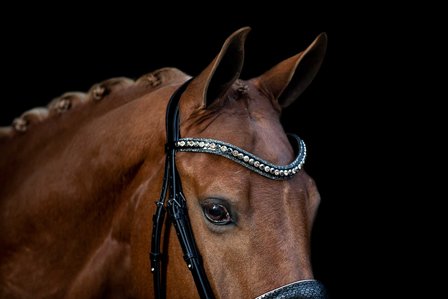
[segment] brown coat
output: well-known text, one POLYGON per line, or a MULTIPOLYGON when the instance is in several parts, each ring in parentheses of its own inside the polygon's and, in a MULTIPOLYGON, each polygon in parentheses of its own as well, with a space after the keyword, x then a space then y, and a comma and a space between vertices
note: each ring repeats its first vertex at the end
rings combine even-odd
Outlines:
MULTIPOLYGON (((87 93, 68 93, 53 101, 45 108, 27 112, 15 120, 13 126, 0 129, 0 298, 153 298, 152 281, 148 257, 153 213, 162 183, 165 135, 164 124, 167 101, 176 88, 190 77, 177 69, 165 68, 144 76, 135 81, 123 78, 112 79, 96 85, 87 93)), ((312 277, 309 253, 309 240, 312 224, 320 198, 313 180, 303 171, 287 181, 270 180, 217 155, 178 153, 177 163, 188 204, 193 230, 215 295, 219 298, 251 298, 291 282, 312 277), (203 203, 211 199, 222 202, 229 210, 233 222, 228 225, 213 225, 204 215, 203 203)), ((234 144, 275 164, 289 164, 295 155, 279 121, 281 110, 293 102, 313 79, 320 66, 326 47, 326 35, 321 35, 304 51, 280 63, 259 77, 246 81, 239 79, 244 57, 244 42, 249 29, 243 28, 232 34, 226 41, 217 57, 193 81, 181 99, 181 134, 185 137, 208 137, 234 144)), ((191 275, 185 265, 175 234, 171 233, 167 242, 169 255, 167 280, 168 298, 196 298, 197 294, 191 275)))

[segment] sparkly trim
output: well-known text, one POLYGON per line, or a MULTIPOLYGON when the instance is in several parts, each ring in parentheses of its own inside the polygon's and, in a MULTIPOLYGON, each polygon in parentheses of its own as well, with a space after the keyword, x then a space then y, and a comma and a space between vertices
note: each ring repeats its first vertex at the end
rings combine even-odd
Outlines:
POLYGON ((288 179, 295 175, 302 167, 305 161, 306 155, 306 147, 304 141, 300 139, 297 135, 292 134, 288 134, 297 144, 297 156, 294 161, 287 165, 274 165, 234 145, 218 140, 203 138, 182 138, 175 142, 175 147, 176 151, 187 152, 209 153, 219 155, 234 161, 251 170, 261 175, 271 179, 280 180, 288 179))

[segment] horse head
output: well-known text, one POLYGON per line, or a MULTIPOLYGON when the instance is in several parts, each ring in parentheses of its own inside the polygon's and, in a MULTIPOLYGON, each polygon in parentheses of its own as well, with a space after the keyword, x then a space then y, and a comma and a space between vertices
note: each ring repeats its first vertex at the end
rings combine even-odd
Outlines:
MULTIPOLYGON (((284 174, 287 179, 276 180, 262 175, 221 156, 205 153, 179 152, 176 159, 186 198, 192 226, 214 293, 220 298, 253 298, 285 286, 277 295, 293 294, 286 298, 301 298, 299 292, 291 291, 291 284, 298 288, 298 282, 312 281, 313 275, 310 263, 310 233, 320 198, 314 181, 302 170, 293 173, 284 174)), ((326 35, 321 33, 305 51, 281 62, 260 76, 246 81, 239 79, 244 59, 244 43, 249 29, 243 28, 230 36, 215 59, 190 84, 180 101, 181 136, 220 140, 253 154, 275 165, 288 165, 297 155, 280 122, 280 113, 302 93, 315 76, 321 64, 326 48, 326 35)), ((179 283, 180 268, 168 274, 168 286, 179 283)), ((262 172, 275 174, 272 167, 257 163, 262 172)), ((251 161, 240 153, 239 159, 251 161)), ((186 281, 183 290, 191 289, 186 281)), ((169 255, 179 256, 179 252, 173 252, 169 255)), ((168 297, 175 295, 168 290, 168 297)))

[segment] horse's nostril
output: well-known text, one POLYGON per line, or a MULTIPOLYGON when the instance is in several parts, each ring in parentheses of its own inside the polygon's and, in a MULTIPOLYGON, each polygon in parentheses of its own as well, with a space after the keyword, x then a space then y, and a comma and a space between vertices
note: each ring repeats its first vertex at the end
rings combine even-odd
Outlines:
POLYGON ((255 298, 256 299, 279 299, 277 298, 286 299, 328 299, 328 295, 325 288, 323 284, 318 281, 314 280, 301 280, 281 287, 273 290, 255 298))

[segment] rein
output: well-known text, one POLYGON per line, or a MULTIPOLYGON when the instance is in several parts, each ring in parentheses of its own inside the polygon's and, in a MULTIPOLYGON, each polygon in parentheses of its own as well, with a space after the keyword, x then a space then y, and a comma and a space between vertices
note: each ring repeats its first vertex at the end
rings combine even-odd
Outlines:
POLYGON ((288 134, 288 136, 295 146, 296 158, 289 165, 274 165, 234 145, 217 140, 202 138, 180 138, 179 113, 179 101, 192 79, 189 79, 174 92, 169 101, 166 112, 166 123, 165 168, 160 198, 156 203, 157 207, 153 219, 150 259, 153 277, 155 298, 162 299, 166 298, 166 265, 162 264, 166 261, 161 251, 161 239, 166 210, 168 210, 169 218, 166 225, 174 224, 179 241, 183 251, 185 261, 193 276, 198 291, 201 298, 211 299, 215 298, 212 291, 204 269, 202 259, 196 245, 189 219, 186 200, 182 190, 181 181, 176 167, 175 158, 176 151, 209 153, 225 157, 265 177, 276 180, 283 180, 291 178, 300 170, 305 161, 306 155, 305 143, 296 135, 288 134))

